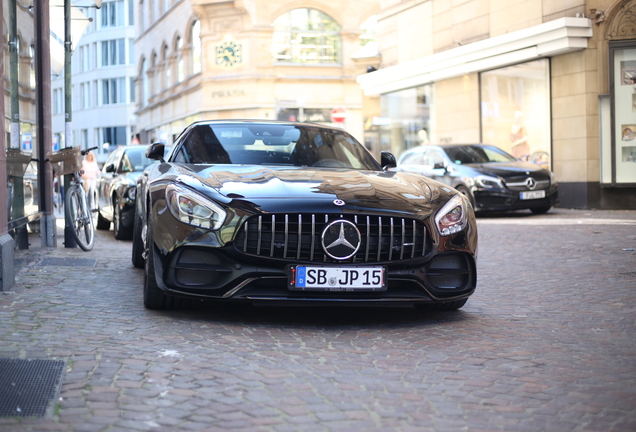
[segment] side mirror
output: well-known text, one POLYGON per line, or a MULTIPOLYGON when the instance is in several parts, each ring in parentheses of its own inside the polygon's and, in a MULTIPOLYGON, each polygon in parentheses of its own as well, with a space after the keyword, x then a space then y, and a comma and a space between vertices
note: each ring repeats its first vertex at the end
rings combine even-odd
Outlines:
POLYGON ((382 151, 381 154, 381 165, 383 168, 383 170, 387 170, 389 168, 396 167, 396 164, 397 165, 395 156, 390 152, 386 151, 382 151))
POLYGON ((147 158, 153 160, 157 160, 163 163, 165 161, 163 157, 164 156, 165 146, 163 143, 152 143, 147 149, 145 154, 147 158))
POLYGON ((105 168, 105 172, 109 173, 113 173, 117 171, 116 170, 115 165, 111 163, 112 164, 108 164, 105 168))
POLYGON ((442 162, 438 162, 433 165, 433 169, 445 169, 446 171, 446 167, 444 163, 442 162))

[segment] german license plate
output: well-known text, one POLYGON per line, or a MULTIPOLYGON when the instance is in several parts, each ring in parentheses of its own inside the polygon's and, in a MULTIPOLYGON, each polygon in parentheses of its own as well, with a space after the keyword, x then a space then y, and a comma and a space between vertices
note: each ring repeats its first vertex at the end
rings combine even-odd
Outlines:
POLYGON ((291 266, 289 280, 289 289, 296 290, 329 291, 384 291, 387 289, 386 280, 386 269, 382 266, 291 266))
POLYGON ((520 199, 524 200, 545 198, 545 190, 539 190, 537 191, 532 191, 520 192, 520 199))

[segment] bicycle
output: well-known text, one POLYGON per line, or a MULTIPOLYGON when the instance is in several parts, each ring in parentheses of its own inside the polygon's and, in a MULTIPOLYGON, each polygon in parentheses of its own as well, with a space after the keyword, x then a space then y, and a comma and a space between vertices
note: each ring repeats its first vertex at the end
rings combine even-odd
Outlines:
POLYGON ((52 164, 56 164, 56 172, 62 175, 72 175, 70 186, 65 192, 65 219, 71 223, 72 227, 71 233, 76 242, 82 250, 89 251, 93 249, 95 237, 95 228, 92 214, 93 210, 89 208, 86 192, 83 185, 82 172, 82 158, 89 152, 99 147, 94 147, 84 150, 79 147, 64 148, 58 152, 50 153, 47 158, 52 164))

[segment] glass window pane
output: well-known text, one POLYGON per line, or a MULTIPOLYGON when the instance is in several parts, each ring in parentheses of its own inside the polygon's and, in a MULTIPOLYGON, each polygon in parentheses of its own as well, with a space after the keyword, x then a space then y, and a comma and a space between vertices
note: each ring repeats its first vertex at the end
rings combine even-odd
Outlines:
POLYGON ((116 12, 117 11, 116 21, 116 25, 119 26, 124 26, 125 22, 124 13, 125 9, 124 8, 124 2, 125 1, 121 0, 117 2, 116 12))
POLYGON ((118 98, 117 102, 120 103, 125 103, 126 101, 126 89, 125 78, 119 78, 118 81, 118 98))
POLYGON ((613 89, 614 117, 615 155, 616 183, 636 183, 636 53, 636 48, 614 49, 613 68, 613 89))
POLYGON ((129 64, 133 64, 135 63, 134 46, 134 39, 128 39, 129 59, 129 64))
POLYGON ((131 77, 130 79, 129 77, 130 93, 130 98, 129 102, 133 102, 133 104, 136 100, 136 90, 135 79, 131 77))
POLYGON ((122 65, 126 63, 125 60, 125 39, 119 39, 118 42, 118 60, 117 64, 118 64, 122 65))
POLYGON ((106 66, 109 64, 108 61, 108 43, 109 42, 105 41, 101 43, 102 49, 102 66, 106 66))
POLYGON ((275 61, 286 62, 320 64, 336 64, 340 62, 341 42, 340 27, 332 18, 320 11, 313 9, 300 8, 288 12, 277 19, 274 23, 275 31, 273 37, 272 54, 275 61))
POLYGON ((102 104, 108 104, 109 102, 109 85, 108 80, 103 80, 102 83, 102 104))
POLYGON ((116 51, 117 51, 116 46, 116 41, 112 40, 114 41, 109 41, 109 65, 115 65, 117 64, 117 60, 116 51))
POLYGON ((433 115, 434 95, 434 84, 419 87, 382 95, 380 100, 381 108, 381 116, 377 121, 380 132, 380 150, 391 151, 397 158, 407 149, 431 142, 435 142, 435 123, 433 115))
POLYGON ((549 66, 547 58, 482 73, 480 77, 481 91, 481 108, 482 142, 494 145, 520 159, 531 161, 550 169, 551 153, 549 66))
POLYGON ((201 72, 201 65, 202 67, 201 58, 201 48, 202 50, 200 35, 200 21, 196 21, 192 27, 192 33, 191 37, 192 43, 192 73, 195 74, 201 72))

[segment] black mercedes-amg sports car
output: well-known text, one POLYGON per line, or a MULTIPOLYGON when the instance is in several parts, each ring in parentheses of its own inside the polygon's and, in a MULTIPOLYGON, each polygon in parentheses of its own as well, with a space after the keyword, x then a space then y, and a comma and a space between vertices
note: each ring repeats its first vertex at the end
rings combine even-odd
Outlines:
POLYGON ((154 310, 178 307, 183 297, 229 301, 346 304, 428 304, 440 309, 459 309, 476 288, 477 227, 472 207, 466 197, 447 185, 416 174, 386 171, 395 164, 395 157, 386 151, 379 162, 345 130, 317 124, 258 120, 201 121, 185 128, 164 161, 164 144, 152 144, 146 157, 160 161, 147 168, 137 183, 132 259, 134 266, 144 268, 144 305, 154 310))

